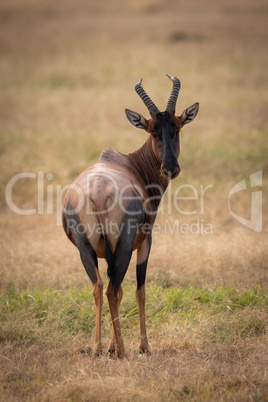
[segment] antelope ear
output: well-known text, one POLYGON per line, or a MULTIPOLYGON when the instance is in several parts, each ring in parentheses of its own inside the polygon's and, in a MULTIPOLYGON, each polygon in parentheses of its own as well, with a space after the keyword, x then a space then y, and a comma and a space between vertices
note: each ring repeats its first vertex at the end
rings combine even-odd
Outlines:
POLYGON ((187 124, 193 121, 197 115, 199 110, 199 104, 198 102, 193 105, 184 110, 184 111, 182 114, 179 118, 182 124, 183 125, 187 124))
POLYGON ((133 126, 137 128, 147 130, 149 123, 149 121, 147 120, 141 115, 128 109, 125 109, 125 112, 128 119, 133 126))

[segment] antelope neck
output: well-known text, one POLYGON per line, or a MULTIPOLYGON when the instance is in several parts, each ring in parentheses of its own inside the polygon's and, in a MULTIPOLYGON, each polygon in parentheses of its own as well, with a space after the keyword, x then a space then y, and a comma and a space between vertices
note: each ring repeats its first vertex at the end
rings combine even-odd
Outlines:
POLYGON ((169 182, 167 178, 163 177, 161 173, 161 163, 157 159, 153 151, 152 144, 152 140, 151 135, 140 149, 134 152, 127 155, 128 160, 133 167, 140 175, 144 181, 146 185, 147 191, 151 199, 152 208, 156 211, 161 200, 161 198, 167 187, 169 182))

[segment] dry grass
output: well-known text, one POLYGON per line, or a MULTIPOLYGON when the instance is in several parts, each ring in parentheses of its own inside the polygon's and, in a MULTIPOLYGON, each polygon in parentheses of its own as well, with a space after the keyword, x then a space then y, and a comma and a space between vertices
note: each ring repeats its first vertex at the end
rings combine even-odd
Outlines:
MULTIPOLYGON (((95 162, 100 152, 108 146, 126 154, 139 147, 147 137, 141 132, 134 131, 125 118, 124 111, 126 107, 146 115, 146 110, 132 88, 140 77, 144 77, 144 86, 159 107, 164 109, 171 89, 169 80, 163 76, 166 72, 181 77, 182 87, 177 107, 178 113, 196 101, 200 102, 200 113, 197 120, 185 129, 182 136, 181 175, 173 182, 169 193, 172 201, 180 184, 190 184, 197 189, 199 199, 189 202, 181 201, 180 209, 197 213, 186 217, 165 199, 157 219, 160 229, 154 236, 148 272, 148 295, 155 284, 166 286, 222 291, 225 297, 232 288, 240 293, 248 289, 262 289, 262 301, 267 300, 268 271, 267 224, 267 99, 267 6, 265 1, 206 1, 199 4, 193 0, 180 4, 172 0, 166 2, 145 0, 121 2, 65 1, 64 5, 50 1, 3 1, 0 5, 1 32, 0 37, 0 170, 2 247, 0 277, 2 296, 14 286, 19 295, 32 289, 63 291, 68 295, 74 286, 78 292, 90 285, 79 260, 77 252, 64 235, 57 219, 57 185, 67 185, 86 167, 95 162), (13 213, 7 206, 4 194, 7 183, 16 173, 44 171, 45 195, 54 194, 53 213, 48 215, 46 201, 44 215, 22 216, 13 213), (231 217, 227 205, 228 192, 237 182, 259 170, 263 170, 263 230, 259 234, 242 226, 231 217), (213 234, 164 233, 167 218, 169 223, 211 224, 213 234), (202 185, 211 187, 205 194, 204 213, 201 208, 200 189, 202 185), (46 178, 47 173, 53 173, 53 181, 46 178)), ((136 352, 138 331, 136 315, 127 317, 134 302, 135 257, 133 258, 126 280, 127 291, 123 300, 122 312, 128 359, 117 361, 78 355, 75 351, 86 342, 92 343, 92 319, 88 331, 66 334, 46 321, 46 326, 38 326, 26 307, 20 313, 26 320, 23 326, 19 316, 4 315, 0 334, 1 394, 2 401, 33 400, 47 401, 120 400, 223 400, 264 401, 267 397, 267 306, 250 304, 233 314, 225 310, 217 312, 218 300, 207 309, 198 308, 198 299, 193 302, 197 311, 196 320, 191 320, 192 307, 183 309, 177 325, 173 310, 163 317, 159 311, 159 321, 152 319, 152 310, 148 309, 149 331, 153 349, 152 357, 137 357, 136 352), (212 341, 210 335, 217 328, 221 335, 224 328, 257 328, 258 318, 263 324, 261 331, 249 331, 246 336, 233 335, 224 339, 220 336, 212 341), (25 338, 29 327, 36 330, 35 337, 25 338), (12 338, 1 334, 12 330, 12 338)), ((37 185, 35 180, 29 179, 17 183, 14 188, 14 200, 20 208, 36 208, 37 185)), ((251 196, 249 190, 240 193, 233 199, 232 208, 239 215, 249 219, 251 196)), ((107 341, 110 324, 107 309, 104 321, 105 341, 107 341)), ((100 262, 101 275, 106 279, 106 263, 100 262)))
MULTIPOLYGON (((1 358, 2 380, 5 398, 11 394, 16 398, 24 399, 33 398, 39 400, 134 400, 177 400, 230 399, 247 400, 248 395, 255 400, 264 400, 267 385, 265 376, 267 339, 267 292, 258 287, 243 291, 236 289, 219 288, 215 291, 202 289, 195 287, 163 287, 164 282, 162 277, 161 286, 151 282, 148 288, 147 302, 148 327, 153 351, 152 356, 138 356, 137 351, 138 319, 134 295, 135 285, 125 285, 125 296, 122 308, 123 329, 127 343, 127 357, 123 361, 110 359, 105 356, 93 358, 89 355, 77 352, 86 346, 94 326, 94 306, 92 294, 88 289, 61 291, 54 289, 30 288, 19 292, 14 286, 2 297, 3 313, 1 341, 3 345, 1 358)), ((104 344, 108 344, 110 328, 107 305, 105 306, 104 331, 104 344)))
POLYGON ((139 358, 131 351, 128 359, 121 362, 110 360, 104 357, 96 360, 79 356, 75 353, 68 353, 64 350, 50 350, 33 346, 27 348, 27 353, 18 348, 6 346, 3 352, 12 358, 13 362, 6 380, 9 384, 2 394, 3 400, 9 400, 10 395, 9 388, 11 383, 16 383, 16 387, 13 391, 14 396, 12 400, 22 400, 30 394, 33 399, 41 401, 49 401, 128 400, 156 401, 167 400, 227 400, 250 400, 253 395, 255 400, 266 401, 265 383, 259 381, 259 374, 252 366, 264 370, 262 362, 266 350, 263 345, 262 339, 252 342, 238 341, 235 345, 223 346, 216 345, 199 347, 189 344, 180 347, 172 346, 165 342, 159 343, 159 350, 154 351, 154 355, 149 359, 143 357, 139 358), (29 368, 29 359, 35 368, 34 373, 29 368), (16 368, 18 364, 20 369, 16 368))

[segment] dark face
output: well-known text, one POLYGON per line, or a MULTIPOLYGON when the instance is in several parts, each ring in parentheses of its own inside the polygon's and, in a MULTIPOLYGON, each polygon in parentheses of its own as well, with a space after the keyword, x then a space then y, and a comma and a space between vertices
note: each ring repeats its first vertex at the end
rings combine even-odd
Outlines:
POLYGON ((180 151, 180 139, 179 141, 180 122, 178 118, 173 114, 168 113, 170 112, 162 112, 164 113, 159 113, 151 119, 149 126, 149 131, 153 138, 153 146, 154 152, 157 158, 161 164, 161 170, 164 175, 172 179, 178 176, 180 169, 179 165, 177 161, 180 151))

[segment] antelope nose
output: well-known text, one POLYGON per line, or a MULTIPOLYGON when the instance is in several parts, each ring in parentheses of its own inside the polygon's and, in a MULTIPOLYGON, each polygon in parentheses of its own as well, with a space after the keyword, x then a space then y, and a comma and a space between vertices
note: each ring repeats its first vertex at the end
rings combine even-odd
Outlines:
POLYGON ((171 179, 172 179, 176 178, 179 174, 181 170, 179 164, 176 165, 178 166, 176 166, 171 169, 169 169, 165 167, 163 167, 163 170, 162 168, 164 174, 171 179))

